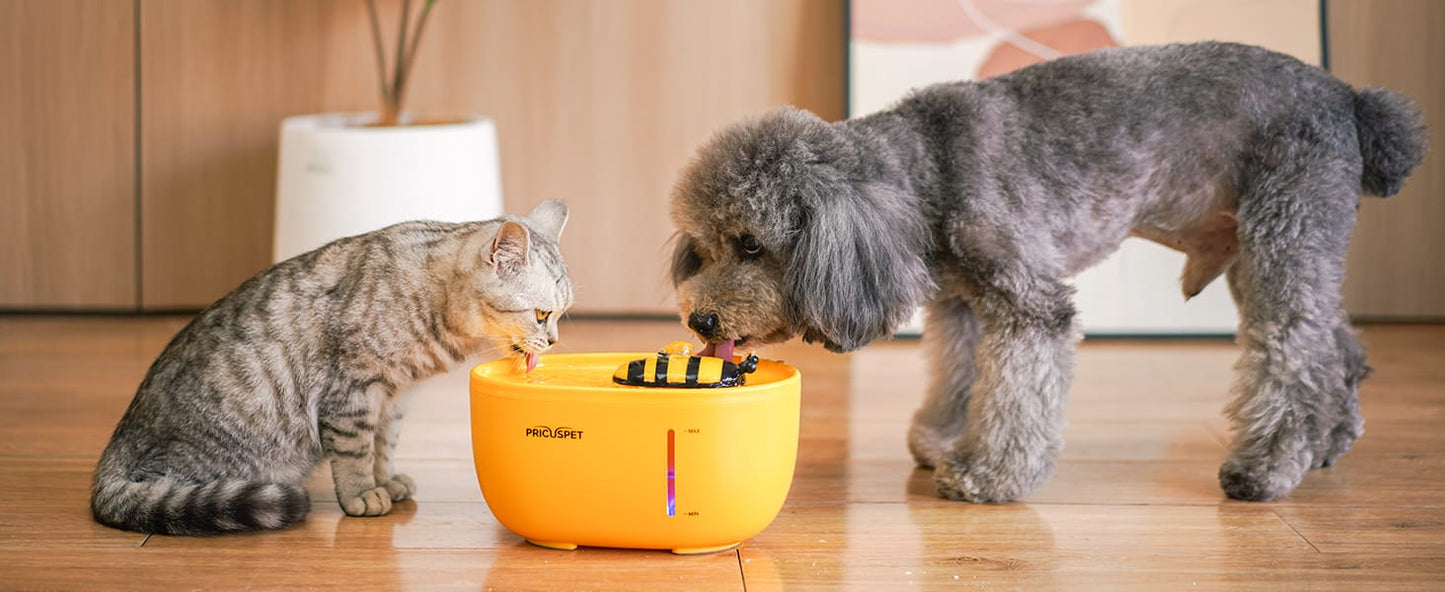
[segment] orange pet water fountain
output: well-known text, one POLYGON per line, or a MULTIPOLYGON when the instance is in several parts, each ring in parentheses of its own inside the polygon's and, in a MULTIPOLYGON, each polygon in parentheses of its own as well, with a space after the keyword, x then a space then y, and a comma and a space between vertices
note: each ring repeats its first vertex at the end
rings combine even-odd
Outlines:
POLYGON ((530 374, 513 360, 503 359, 477 365, 471 372, 471 416, 474 459, 479 483, 490 510, 503 525, 538 546, 561 549, 589 546, 670 550, 681 555, 730 549, 763 530, 777 515, 789 491, 797 453, 801 379, 798 370, 778 361, 760 360, 741 387, 711 388, 641 387, 616 384, 612 377, 621 365, 656 354, 607 353, 546 355, 530 374))

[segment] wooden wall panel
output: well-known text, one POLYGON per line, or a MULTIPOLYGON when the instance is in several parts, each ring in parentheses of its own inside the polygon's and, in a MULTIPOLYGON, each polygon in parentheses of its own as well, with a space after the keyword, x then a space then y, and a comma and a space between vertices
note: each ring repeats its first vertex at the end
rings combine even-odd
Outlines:
POLYGON ((371 80, 359 76, 370 51, 363 24, 365 2, 338 0, 294 2, 287 0, 144 0, 140 1, 141 74, 141 202, 143 306, 149 310, 196 308, 215 300, 270 263, 279 127, 284 116, 321 110, 370 108, 371 80), (354 35, 340 35, 334 31, 355 31, 354 35))
POLYGON ((833 121, 843 117, 845 44, 842 2, 818 0, 702 2, 683 0, 636 0, 625 2, 585 2, 550 0, 533 2, 475 2, 438 5, 450 22, 472 24, 439 29, 427 42, 432 54, 420 56, 414 106, 421 110, 474 111, 492 116, 499 125, 505 198, 509 211, 525 212, 541 199, 568 199, 573 211, 562 245, 577 287, 577 312, 632 313, 673 313, 672 289, 665 271, 672 228, 667 199, 678 170, 718 127, 778 105, 796 104, 833 121), (473 54, 481 76, 455 79, 456 65, 434 57, 473 54))
MULTIPOLYGON (((573 206, 563 246, 577 287, 577 312, 671 313, 671 288, 665 277, 666 242, 672 233, 666 199, 677 170, 717 127, 776 105, 796 104, 829 119, 842 118, 844 37, 841 0, 695 2, 687 0, 578 1, 568 0, 439 2, 423 43, 409 96, 409 110, 425 113, 479 113, 494 118, 499 128, 505 201, 510 212, 525 212, 542 199, 563 198, 573 206)), ((277 127, 284 116, 326 110, 373 109, 376 85, 364 2, 313 1, 142 0, 142 96, 145 303, 148 308, 199 306, 219 296, 269 262, 274 194, 277 127)), ((395 14, 395 1, 380 3, 385 21, 395 14)))
POLYGON ((0 0, 0 79, 6 87, 0 93, 0 309, 131 309, 136 306, 135 231, 134 21, 132 3, 101 0, 0 0))
POLYGON ((1356 318, 1445 319, 1445 266, 1440 255, 1445 252, 1445 33, 1445 3, 1434 0, 1351 1, 1329 0, 1328 9, 1329 68, 1341 78, 1357 86, 1381 86, 1407 94, 1421 104, 1431 129, 1429 154, 1398 195, 1385 200, 1365 197, 1348 259, 1345 292, 1346 307, 1356 318))

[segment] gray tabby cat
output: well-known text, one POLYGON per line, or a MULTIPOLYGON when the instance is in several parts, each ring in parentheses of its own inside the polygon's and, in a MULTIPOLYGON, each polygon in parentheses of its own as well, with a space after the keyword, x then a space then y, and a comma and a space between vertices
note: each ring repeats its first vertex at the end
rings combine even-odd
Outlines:
POLYGON ((341 240, 273 266, 209 307, 178 333, 151 367, 100 460, 94 479, 92 510, 96 521, 118 528, 153 533, 197 535, 284 527, 305 517, 310 505, 302 484, 320 460, 330 460, 338 502, 352 516, 380 516, 416 491, 412 479, 393 470, 392 455, 407 402, 406 386, 484 351, 503 348, 534 366, 537 355, 557 341, 557 318, 572 305, 572 287, 557 245, 568 211, 563 202, 544 202, 527 216, 461 224, 413 221, 341 240))

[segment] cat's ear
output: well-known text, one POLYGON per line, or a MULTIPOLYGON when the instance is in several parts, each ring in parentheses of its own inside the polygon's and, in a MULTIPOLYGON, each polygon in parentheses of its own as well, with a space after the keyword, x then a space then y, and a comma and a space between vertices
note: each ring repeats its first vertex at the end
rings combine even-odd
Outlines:
POLYGON ((565 202, 557 200, 547 200, 535 207, 528 217, 539 230, 554 238, 559 238, 568 218, 568 207, 565 202))
POLYGON ((493 241, 491 251, 490 260, 501 277, 514 277, 526 265, 528 254, 529 236, 526 227, 516 222, 508 220, 502 223, 493 241))

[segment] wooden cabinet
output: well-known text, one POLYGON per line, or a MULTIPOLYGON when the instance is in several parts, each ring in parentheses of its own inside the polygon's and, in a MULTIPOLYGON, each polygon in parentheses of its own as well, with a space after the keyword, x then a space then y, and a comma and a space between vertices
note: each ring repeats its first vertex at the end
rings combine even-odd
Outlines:
MULTIPOLYGON (((543 199, 567 199, 573 211, 562 246, 577 288, 577 312, 672 313, 671 287, 663 272, 672 228, 666 203, 674 176, 699 144, 719 126, 780 104, 797 104, 834 120, 843 116, 843 16, 841 2, 749 0, 740 2, 539 0, 438 3, 424 37, 409 94, 409 110, 425 113, 477 113, 493 118, 498 126, 505 205, 509 212, 526 212, 543 199)), ((374 109, 377 85, 365 2, 319 2, 199 0, 141 0, 141 32, 143 282, 146 308, 197 307, 219 296, 269 262, 276 168, 277 127, 284 116, 331 110, 374 109)), ((394 18, 397 2, 380 2, 384 22, 394 18)))
POLYGON ((1364 198, 1347 262, 1345 290, 1346 309, 1357 318, 1445 319, 1445 263, 1440 259, 1445 250, 1445 68, 1445 3, 1434 0, 1393 0, 1389 1, 1331 0, 1327 3, 1328 59, 1331 72, 1357 86, 1381 86, 1407 94, 1423 108, 1430 131, 1430 151, 1399 194, 1388 199, 1364 198))
MULTIPOLYGON (((668 190, 676 171, 716 126, 778 104, 797 103, 836 119, 842 112, 842 3, 756 0, 715 3, 677 1, 589 2, 546 0, 438 3, 426 32, 409 95, 409 109, 426 113, 480 113, 498 123, 506 208, 524 213, 541 200, 561 197, 572 204, 572 218, 562 245, 576 284, 578 312, 670 313, 672 291, 662 272, 672 227, 667 215, 668 190)), ((377 85, 364 2, 319 2, 198 0, 141 0, 141 47, 143 280, 145 308, 196 307, 212 300, 269 263, 276 169, 277 127, 284 116, 331 110, 374 109, 377 85)), ((396 2, 381 2, 383 20, 394 18, 396 2)))
MULTIPOLYGON (((21 90, 0 92, 0 136, 8 140, 0 150, 0 204, 10 215, 0 216, 0 308, 58 308, 198 309, 270 264, 279 123, 288 115, 375 109, 377 83, 365 2, 358 0, 141 0, 137 2, 0 0, 0 72, 21 90)), ((578 288, 578 312, 671 313, 671 288, 663 272, 672 228, 667 211, 668 189, 696 146, 721 125, 780 104, 797 104, 832 120, 843 116, 843 13, 841 0, 736 1, 642 0, 615 2, 489 0, 438 3, 424 38, 409 95, 409 109, 425 113, 475 113, 492 117, 499 128, 506 208, 523 213, 543 199, 566 198, 574 211, 563 246, 578 288)), ((380 2, 385 35, 394 35, 398 0, 380 2)))
POLYGON ((136 265, 134 11, 130 3, 101 0, 0 0, 0 136, 0 309, 95 310, 132 310, 138 304, 136 265))
POLYGON ((364 110, 374 108, 375 77, 364 1, 352 0, 244 0, 141 0, 139 4, 140 46, 140 192, 142 308, 149 310, 194 309, 212 302, 270 264, 280 121, 287 116, 327 110, 364 110))
POLYGON ((572 216, 561 243, 576 287, 576 313, 676 314, 670 279, 666 274, 674 228, 669 217, 669 193, 678 171, 691 159, 696 148, 722 126, 779 105, 794 104, 832 121, 843 118, 845 37, 843 2, 818 0, 701 2, 690 0, 641 0, 626 2, 587 2, 547 0, 528 2, 477 2, 446 5, 448 24, 426 40, 431 54, 420 56, 414 107, 424 110, 481 112, 498 123, 505 199, 509 211, 526 212, 540 200, 558 198, 569 201, 572 216))

